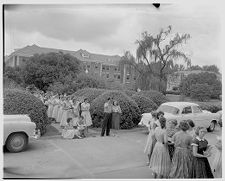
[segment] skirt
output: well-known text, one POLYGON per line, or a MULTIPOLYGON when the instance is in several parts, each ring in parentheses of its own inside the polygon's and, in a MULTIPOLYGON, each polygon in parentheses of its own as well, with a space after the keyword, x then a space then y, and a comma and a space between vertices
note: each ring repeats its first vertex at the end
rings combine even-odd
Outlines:
POLYGON ((193 157, 193 162, 192 167, 193 165, 193 171, 192 178, 214 178, 213 174, 212 173, 211 168, 210 166, 207 158, 201 158, 193 157))
POLYGON ((52 114, 54 106, 51 104, 49 104, 47 112, 48 117, 51 118, 52 116, 52 114))
POLYGON ((84 121, 86 125, 87 126, 91 126, 92 125, 92 121, 91 116, 89 111, 82 111, 81 115, 84 117, 84 121))
POLYGON ((175 149, 174 145, 170 145, 169 143, 168 148, 168 149, 171 161, 172 161, 173 156, 175 149))
POLYGON ((116 130, 120 129, 120 120, 121 118, 120 113, 116 112, 113 112, 112 115, 112 129, 116 129, 116 130))
POLYGON ((52 116, 53 118, 57 119, 58 113, 59 105, 55 105, 53 109, 52 116))
POLYGON ((67 110, 63 110, 62 114, 62 118, 60 124, 60 126, 66 126, 67 124, 68 115, 68 111, 67 110))
POLYGON ((170 173, 169 177, 172 178, 192 178, 192 174, 193 170, 192 165, 193 157, 190 150, 186 148, 184 148, 176 147, 175 150, 172 161, 172 164, 170 173))
POLYGON ((79 131, 75 129, 72 129, 68 130, 63 130, 62 133, 62 137, 66 139, 73 139, 75 135, 79 135, 79 131))
POLYGON ((148 136, 148 137, 144 151, 145 154, 149 155, 149 157, 150 159, 155 145, 157 141, 156 140, 154 136, 152 136, 151 131, 148 136))
POLYGON ((222 152, 218 150, 217 150, 214 160, 212 164, 212 170, 215 178, 222 178, 222 152))
POLYGON ((152 171, 158 175, 162 176, 164 178, 168 178, 170 172, 171 164, 169 153, 166 145, 162 144, 162 143, 157 141, 154 147, 151 157, 150 161, 150 165, 149 166, 152 171))
POLYGON ((59 122, 60 124, 62 117, 63 111, 63 107, 61 105, 58 110, 58 114, 57 117, 56 122, 59 122))

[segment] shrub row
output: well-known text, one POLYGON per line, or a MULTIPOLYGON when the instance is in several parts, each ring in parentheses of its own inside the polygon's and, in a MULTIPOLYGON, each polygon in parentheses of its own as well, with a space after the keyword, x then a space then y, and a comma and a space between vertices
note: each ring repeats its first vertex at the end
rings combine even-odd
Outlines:
POLYGON ((37 98, 28 92, 16 89, 5 89, 3 93, 4 99, 4 111, 3 109, 4 114, 28 114, 31 119, 32 122, 36 123, 36 128, 40 130, 43 135, 46 131, 46 126, 50 123, 47 116, 46 109, 45 105, 37 98))
POLYGON ((222 104, 220 103, 212 104, 214 103, 198 103, 202 110, 206 110, 211 112, 214 113, 218 112, 218 111, 222 110, 222 104))

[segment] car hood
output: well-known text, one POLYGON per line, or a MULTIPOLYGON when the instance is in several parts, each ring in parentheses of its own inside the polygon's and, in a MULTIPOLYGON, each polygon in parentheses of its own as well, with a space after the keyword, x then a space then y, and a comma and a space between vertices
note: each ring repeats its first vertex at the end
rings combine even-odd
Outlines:
POLYGON ((23 121, 31 122, 31 121, 28 115, 22 115, 16 114, 18 115, 4 115, 3 118, 4 116, 4 121, 20 121, 18 120, 23 121))

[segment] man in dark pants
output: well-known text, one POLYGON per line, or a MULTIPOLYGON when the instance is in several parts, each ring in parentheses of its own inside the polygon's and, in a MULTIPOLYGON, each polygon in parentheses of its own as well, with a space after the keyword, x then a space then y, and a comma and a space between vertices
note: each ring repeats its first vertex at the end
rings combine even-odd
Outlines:
POLYGON ((105 132, 106 129, 106 136, 109 136, 110 132, 111 125, 112 119, 112 102, 110 97, 109 97, 107 102, 104 105, 104 119, 102 125, 101 137, 102 136, 104 136, 105 132))

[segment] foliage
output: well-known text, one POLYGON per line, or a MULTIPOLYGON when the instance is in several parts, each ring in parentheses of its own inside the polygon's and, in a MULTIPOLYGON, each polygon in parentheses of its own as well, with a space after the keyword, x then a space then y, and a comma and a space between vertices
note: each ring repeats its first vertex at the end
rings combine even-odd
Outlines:
POLYGON ((198 99, 196 100, 203 101, 207 101, 209 100, 211 95, 211 91, 212 91, 210 86, 209 85, 205 83, 206 84, 200 84, 196 83, 198 84, 192 84, 190 89, 191 93, 190 94, 191 98, 198 99))
POLYGON ((189 67, 188 71, 189 70, 203 70, 203 68, 198 65, 196 65, 189 67))
POLYGON ((4 71, 4 76, 3 74, 4 78, 6 78, 12 80, 18 85, 19 85, 23 84, 23 80, 22 73, 21 69, 18 67, 12 68, 14 67, 6 67, 4 71))
POLYGON ((113 81, 107 81, 106 84, 105 88, 111 90, 125 90, 126 88, 127 87, 123 84, 119 82, 113 81))
POLYGON ((87 98, 90 103, 96 98, 105 92, 107 90, 103 89, 89 88, 83 88, 85 89, 81 89, 77 91, 72 95, 75 97, 80 97, 87 98))
POLYGON ((168 99, 161 93, 157 91, 151 90, 147 91, 142 91, 135 94, 135 95, 139 95, 144 96, 149 99, 156 103, 157 106, 161 105, 163 103, 168 101, 168 99))
POLYGON ((167 94, 180 95, 180 91, 170 90, 171 91, 166 91, 166 95, 167 94))
POLYGON ((180 89, 181 93, 187 96, 190 96, 191 94, 191 86, 194 84, 207 84, 209 85, 211 90, 212 90, 210 96, 212 98, 214 97, 219 98, 219 96, 222 92, 222 85, 220 81, 218 79, 217 81, 217 76, 213 73, 205 72, 201 72, 203 73, 195 74, 190 74, 182 81, 180 85, 180 89))
POLYGON ((129 97, 124 93, 120 91, 106 91, 106 92, 99 96, 95 99, 93 101, 91 104, 91 109, 90 109, 93 120, 93 125, 97 127, 101 125, 101 121, 102 121, 104 115, 103 110, 104 112, 104 103, 107 102, 108 97, 112 97, 115 100, 117 100, 121 108, 122 112, 121 117, 121 121, 120 125, 121 129, 127 129, 132 128, 139 123, 141 114, 137 104, 136 103, 136 102, 129 97))
POLYGON ((28 114, 31 119, 32 122, 36 123, 36 128, 41 130, 41 134, 44 134, 46 131, 46 126, 51 123, 48 120, 48 119, 46 111, 47 111, 45 105, 42 103, 43 102, 28 92, 15 89, 5 89, 3 93, 4 99, 4 114, 28 114))
POLYGON ((218 112, 218 111, 222 110, 222 106, 221 102, 219 103, 214 104, 216 103, 212 104, 214 103, 207 103, 209 102, 205 103, 198 103, 202 110, 206 110, 211 112, 214 113, 218 112))
POLYGON ((76 77, 76 76, 80 71, 80 63, 81 63, 78 59, 74 57, 69 54, 64 54, 60 52, 60 53, 37 54, 33 56, 27 61, 26 62, 25 66, 23 66, 22 70, 23 74, 23 78, 26 84, 28 85, 33 84, 39 89, 45 91, 48 89, 49 85, 54 83, 55 82, 60 82, 64 83, 65 82, 65 78, 69 78, 66 76, 69 76, 71 80, 72 79, 76 77))
POLYGON ((136 102, 141 112, 141 114, 145 113, 150 112, 157 109, 158 106, 155 103, 155 102, 148 98, 144 96, 135 94, 131 97, 136 102))
MULTIPOLYGON (((165 70, 166 66, 175 60, 182 58, 187 64, 189 67, 190 63, 190 60, 185 53, 179 51, 178 46, 182 45, 184 42, 185 44, 188 39, 190 39, 190 35, 188 34, 179 35, 181 34, 176 33, 174 37, 171 38, 171 33, 172 27, 168 25, 168 29, 166 30, 161 29, 159 33, 155 36, 152 35, 147 32, 143 32, 142 35, 142 39, 135 42, 139 45, 138 46, 136 54, 137 54, 138 61, 143 61, 147 65, 148 71, 149 73, 155 75, 153 76, 159 77, 160 81, 165 81, 166 83, 166 77, 165 70), (153 66, 149 63, 153 60, 158 64, 158 68, 153 68, 153 66), (165 43, 168 39, 170 43, 165 43)), ((160 92, 165 92, 165 88, 161 87, 160 88, 160 92)))
POLYGON ((207 66, 208 65, 202 67, 202 69, 206 71, 211 71, 212 72, 219 73, 219 68, 215 65, 211 65, 207 66))
POLYGON ((53 84, 49 84, 51 85, 49 86, 48 91, 50 91, 56 94, 56 93, 59 94, 65 94, 70 95, 74 93, 77 89, 77 88, 76 84, 72 83, 64 83, 64 84, 60 82, 54 82, 53 84))
POLYGON ((3 89, 17 89, 24 90, 24 88, 19 84, 13 80, 7 77, 3 77, 3 89))
POLYGON ((106 87, 105 82, 102 77, 98 76, 94 76, 90 74, 80 73, 82 74, 79 74, 74 82, 77 88, 78 91, 78 89, 89 88, 97 88, 104 89, 106 87))
POLYGON ((135 93, 136 95, 136 92, 131 90, 123 90, 123 91, 126 95, 130 97, 134 95, 135 93))

